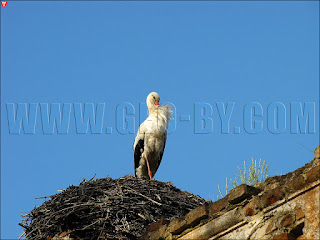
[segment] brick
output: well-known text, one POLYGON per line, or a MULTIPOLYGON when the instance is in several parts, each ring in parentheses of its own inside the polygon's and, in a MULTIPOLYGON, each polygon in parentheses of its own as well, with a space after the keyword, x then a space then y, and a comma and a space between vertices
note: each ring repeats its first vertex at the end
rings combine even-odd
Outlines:
POLYGON ((223 209, 227 206, 228 206, 228 202, 226 198, 227 197, 220 199, 215 202, 212 202, 208 204, 208 208, 209 216, 211 216, 217 212, 221 211, 223 209))
POLYGON ((205 205, 203 205, 192 210, 185 216, 185 219, 188 225, 193 225, 199 223, 200 221, 208 216, 208 214, 206 210, 206 206, 208 205, 203 204, 205 205))
POLYGON ((305 215, 302 209, 300 208, 295 210, 296 220, 299 220, 305 217, 305 215))
POLYGON ((231 190, 229 194, 228 195, 228 200, 231 204, 235 204, 239 203, 245 199, 246 199, 259 192, 259 190, 253 187, 249 186, 245 184, 243 184, 231 190))
POLYGON ((147 228, 148 231, 155 231, 160 227, 163 225, 166 225, 169 221, 165 219, 162 219, 158 220, 155 222, 149 225, 147 228))
POLYGON ((244 211, 245 216, 252 216, 256 214, 257 212, 258 202, 259 204, 258 198, 254 197, 246 206, 245 204, 244 211))
POLYGON ((255 215, 255 211, 251 208, 250 207, 246 209, 245 212, 245 216, 251 216, 255 215))
POLYGON ((170 222, 166 230, 165 234, 166 236, 170 234, 175 234, 173 235, 179 234, 188 227, 187 221, 186 221, 184 217, 182 217, 180 218, 174 219, 174 220, 170 222))
POLYGON ((272 194, 271 194, 267 196, 266 201, 267 199, 267 204, 270 205, 276 202, 277 200, 278 202, 278 200, 277 196, 276 196, 272 194))
POLYGON ((169 222, 170 221, 165 219, 161 219, 153 223, 148 226, 147 226, 145 234, 143 235, 143 239, 158 239, 162 238, 164 234, 167 227, 167 225, 169 222))
POLYGON ((150 232, 146 232, 146 233, 143 237, 143 239, 159 239, 163 238, 165 232, 166 226, 167 225, 163 225, 159 227, 156 231, 150 232))
POLYGON ((273 240, 294 240, 296 239, 292 234, 288 233, 284 233, 274 236, 273 240))
POLYGON ((284 193, 280 190, 282 189, 278 188, 276 189, 270 190, 270 191, 263 195, 261 197, 262 208, 264 208, 270 205, 271 205, 279 200, 283 199, 284 197, 284 193))

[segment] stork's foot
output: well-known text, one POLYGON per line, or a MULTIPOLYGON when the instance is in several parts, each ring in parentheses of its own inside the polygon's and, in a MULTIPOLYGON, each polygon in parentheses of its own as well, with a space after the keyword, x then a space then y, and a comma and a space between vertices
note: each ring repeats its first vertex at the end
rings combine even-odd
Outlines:
POLYGON ((152 179, 152 172, 151 172, 148 159, 146 158, 147 167, 148 169, 148 174, 151 181, 152 179))

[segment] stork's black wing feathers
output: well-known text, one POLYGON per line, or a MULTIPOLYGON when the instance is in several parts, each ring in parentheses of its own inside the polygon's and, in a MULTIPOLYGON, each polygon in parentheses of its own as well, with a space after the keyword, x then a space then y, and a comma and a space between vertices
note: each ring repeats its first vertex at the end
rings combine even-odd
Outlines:
POLYGON ((163 148, 159 154, 159 157, 157 167, 155 173, 157 171, 159 167, 162 160, 163 155, 164 153, 166 142, 167 137, 167 133, 165 133, 165 136, 163 148))
POLYGON ((135 175, 136 177, 136 173, 135 169, 139 167, 139 163, 140 161, 141 155, 144 149, 144 139, 140 139, 136 145, 135 149, 134 150, 134 169, 135 175))

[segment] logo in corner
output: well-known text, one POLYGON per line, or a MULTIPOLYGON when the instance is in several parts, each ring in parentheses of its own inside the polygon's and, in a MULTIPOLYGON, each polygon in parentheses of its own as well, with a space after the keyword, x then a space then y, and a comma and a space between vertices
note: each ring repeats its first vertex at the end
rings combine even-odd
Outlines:
POLYGON ((7 3, 7 1, 1 1, 1 5, 2 7, 6 7, 7 3))

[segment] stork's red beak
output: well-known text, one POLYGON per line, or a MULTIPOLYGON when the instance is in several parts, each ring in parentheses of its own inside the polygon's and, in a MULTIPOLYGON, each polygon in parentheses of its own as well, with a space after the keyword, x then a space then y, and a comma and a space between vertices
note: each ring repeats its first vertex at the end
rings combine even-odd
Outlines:
POLYGON ((155 105, 159 105, 159 102, 155 102, 155 105))

